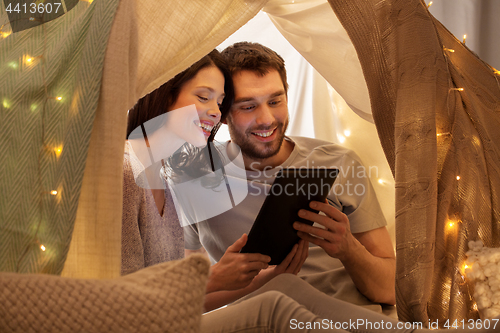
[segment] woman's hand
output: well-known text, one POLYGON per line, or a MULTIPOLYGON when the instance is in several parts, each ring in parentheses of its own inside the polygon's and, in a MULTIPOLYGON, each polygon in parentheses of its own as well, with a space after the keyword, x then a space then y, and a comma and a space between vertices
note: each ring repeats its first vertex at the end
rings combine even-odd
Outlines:
POLYGON ((222 290, 234 290, 243 288, 248 286, 261 270, 267 268, 271 258, 265 255, 254 253, 238 253, 247 242, 248 236, 244 234, 228 248, 218 263, 211 266, 211 271, 207 285, 207 293, 222 290))
POLYGON ((308 256, 308 242, 302 239, 298 242, 300 243, 295 244, 291 251, 283 261, 278 265, 270 267, 261 271, 253 280, 251 284, 252 290, 256 290, 268 282, 273 278, 280 274, 287 273, 294 274, 298 274, 303 264, 308 256))

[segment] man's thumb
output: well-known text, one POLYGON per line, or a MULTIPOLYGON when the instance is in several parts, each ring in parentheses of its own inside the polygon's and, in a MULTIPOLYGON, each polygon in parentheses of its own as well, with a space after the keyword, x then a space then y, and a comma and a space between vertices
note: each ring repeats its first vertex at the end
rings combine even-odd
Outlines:
POLYGON ((243 248, 246 243, 248 239, 248 236, 245 232, 243 235, 230 246, 228 248, 226 252, 232 252, 237 253, 243 248))

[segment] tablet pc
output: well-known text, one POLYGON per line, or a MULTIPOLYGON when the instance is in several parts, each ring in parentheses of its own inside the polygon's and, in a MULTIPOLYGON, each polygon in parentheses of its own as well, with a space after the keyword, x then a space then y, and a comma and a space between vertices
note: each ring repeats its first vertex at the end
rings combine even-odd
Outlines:
POLYGON ((249 233, 247 242, 240 252, 247 253, 259 253, 271 256, 270 266, 280 264, 299 240, 296 230, 292 226, 294 222, 298 221, 312 225, 310 221, 299 218, 298 213, 299 209, 307 209, 313 211, 309 206, 310 201, 324 202, 338 174, 338 169, 315 168, 311 169, 298 168, 280 170, 265 200, 249 233))

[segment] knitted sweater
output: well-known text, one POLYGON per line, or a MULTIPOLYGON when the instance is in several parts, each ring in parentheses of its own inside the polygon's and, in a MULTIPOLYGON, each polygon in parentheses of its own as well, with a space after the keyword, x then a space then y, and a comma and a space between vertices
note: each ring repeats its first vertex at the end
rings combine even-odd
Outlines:
POLYGON ((134 170, 138 175, 144 168, 133 152, 131 145, 127 141, 125 149, 123 168, 124 177, 123 188, 122 242, 122 260, 121 275, 128 274, 145 267, 167 261, 180 259, 184 257, 184 238, 183 229, 180 225, 178 219, 169 189, 165 189, 165 199, 163 215, 160 215, 151 191, 140 187, 135 183, 134 170))

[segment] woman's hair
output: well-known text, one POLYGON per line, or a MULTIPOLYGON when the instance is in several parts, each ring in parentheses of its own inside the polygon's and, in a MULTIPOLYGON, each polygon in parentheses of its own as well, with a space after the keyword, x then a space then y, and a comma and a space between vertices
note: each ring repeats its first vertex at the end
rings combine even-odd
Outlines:
MULTIPOLYGON (((225 81, 224 86, 225 97, 220 107, 221 115, 221 121, 213 129, 208 141, 212 141, 222 121, 226 118, 234 98, 234 90, 231 76, 225 61, 220 52, 215 49, 187 69, 180 73, 149 94, 141 98, 128 113, 127 138, 132 139, 135 137, 130 137, 131 133, 137 128, 146 122, 167 112, 175 103, 184 84, 195 77, 200 70, 211 66, 215 66, 222 72, 225 81)), ((164 125, 160 122, 154 122, 153 127, 148 126, 148 133, 151 133, 164 125)))

